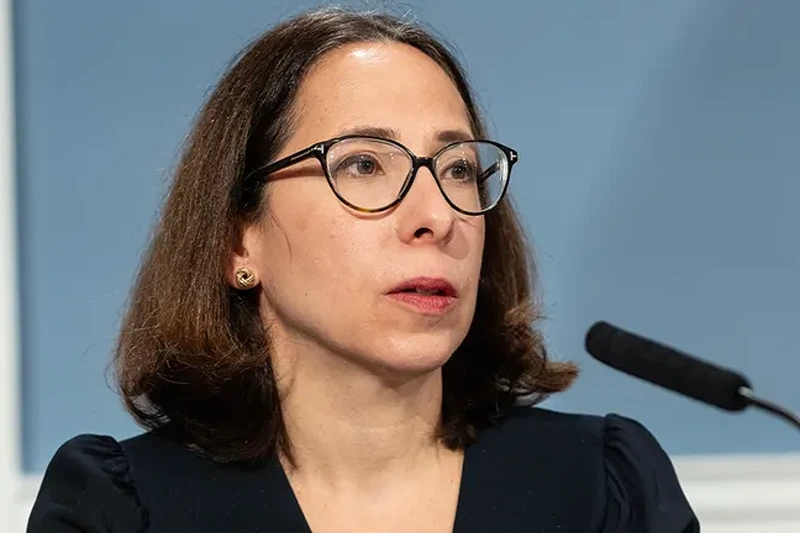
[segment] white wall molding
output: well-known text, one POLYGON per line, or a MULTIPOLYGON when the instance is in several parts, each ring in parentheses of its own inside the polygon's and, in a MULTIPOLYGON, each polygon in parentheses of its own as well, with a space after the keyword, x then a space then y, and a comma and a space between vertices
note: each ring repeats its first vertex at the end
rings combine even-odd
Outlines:
MULTIPOLYGON (((800 533, 800 454, 782 455, 724 456, 696 456, 675 458, 674 462, 686 494, 700 519, 703 533, 800 533)), ((36 496, 41 480, 39 476, 19 477, 13 501, 12 526, 9 533, 23 533, 27 519, 36 496)))
POLYGON ((13 88, 13 32, 12 1, 0 0, 0 530, 6 531, 8 518, 12 513, 12 500, 16 493, 16 481, 21 463, 20 391, 17 295, 16 195, 15 143, 14 136, 15 130, 13 88))
POLYGON ((703 456, 675 458, 674 462, 686 494, 701 520, 703 533, 800 533, 800 454, 775 455, 703 456))
POLYGON ((12 507, 10 515, 11 523, 9 533, 24 533, 27 525, 28 518, 36 498, 42 480, 41 476, 35 475, 24 476, 20 475, 17 479, 15 485, 15 492, 12 498, 11 503, 12 507))

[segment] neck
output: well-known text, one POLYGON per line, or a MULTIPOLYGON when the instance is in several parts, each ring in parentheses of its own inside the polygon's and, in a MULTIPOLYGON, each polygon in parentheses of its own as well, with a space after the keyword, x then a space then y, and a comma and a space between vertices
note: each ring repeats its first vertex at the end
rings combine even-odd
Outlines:
POLYGON ((273 362, 279 382, 282 386, 282 410, 287 434, 293 454, 290 474, 306 478, 311 476, 332 486, 347 484, 368 487, 378 480, 390 478, 392 474, 409 475, 427 468, 453 454, 442 447, 434 436, 440 420, 442 396, 442 377, 439 369, 424 375, 412 377, 399 383, 391 382, 341 357, 317 353, 305 349, 300 357, 274 355, 273 362))

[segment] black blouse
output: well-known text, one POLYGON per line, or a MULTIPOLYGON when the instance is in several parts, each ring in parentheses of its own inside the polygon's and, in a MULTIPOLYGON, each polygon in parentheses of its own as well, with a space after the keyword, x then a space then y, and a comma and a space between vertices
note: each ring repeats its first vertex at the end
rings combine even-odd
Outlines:
MULTIPOLYGON (((454 529, 455 533, 489 532, 564 533, 697 533, 700 527, 683 494, 670 461, 653 436, 640 423, 614 414, 603 417, 559 413, 539 408, 517 408, 501 423, 480 431, 478 441, 466 450, 454 529)), ((108 436, 80 435, 61 446, 48 467, 28 524, 28 533, 138 533, 300 532, 311 533, 281 465, 276 459, 256 469, 216 465, 154 431, 119 443, 108 436)))

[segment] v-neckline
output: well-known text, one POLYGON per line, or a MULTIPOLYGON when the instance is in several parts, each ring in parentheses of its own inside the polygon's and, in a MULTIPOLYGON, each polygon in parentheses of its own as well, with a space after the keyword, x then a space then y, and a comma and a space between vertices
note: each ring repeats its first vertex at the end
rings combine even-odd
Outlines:
MULTIPOLYGON (((285 517, 292 533, 313 533, 309 523, 300 505, 297 497, 292 487, 287 474, 280 460, 274 457, 273 464, 280 478, 280 483, 284 486, 280 489, 285 495, 285 517)), ((464 516, 468 512, 465 508, 465 489, 468 485, 468 477, 471 471, 470 464, 470 458, 474 445, 465 448, 462 464, 452 532, 457 533, 463 530, 463 523, 469 523, 464 516)))

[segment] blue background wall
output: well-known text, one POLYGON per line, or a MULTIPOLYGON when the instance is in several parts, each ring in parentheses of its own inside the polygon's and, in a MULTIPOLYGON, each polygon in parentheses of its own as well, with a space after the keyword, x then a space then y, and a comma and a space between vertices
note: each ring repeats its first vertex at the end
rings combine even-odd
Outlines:
MULTIPOLYGON (((615 410, 643 420, 672 454, 798 451, 795 431, 759 413, 730 416, 619 375, 590 360, 582 350, 583 333, 594 320, 604 318, 747 372, 761 392, 799 409, 800 355, 792 338, 800 321, 800 209, 800 31, 800 3, 790 0, 765 2, 692 0, 595 2, 438 0, 358 5, 386 6, 430 23, 458 47, 488 113, 494 136, 521 151, 511 191, 537 246, 549 319, 545 328, 554 356, 580 362, 584 374, 573 390, 546 403, 553 408, 601 413, 615 410)), ((16 2, 15 27, 19 160, 24 451, 26 470, 41 471, 60 442, 79 432, 100 432, 126 438, 137 430, 123 412, 103 375, 129 286, 182 139, 205 95, 238 49, 273 23, 314 3, 245 0, 205 2, 187 0, 130 2, 30 0, 16 2)))

